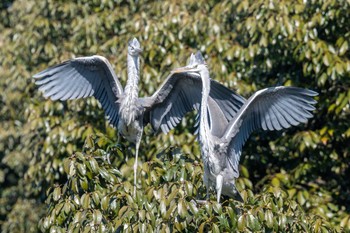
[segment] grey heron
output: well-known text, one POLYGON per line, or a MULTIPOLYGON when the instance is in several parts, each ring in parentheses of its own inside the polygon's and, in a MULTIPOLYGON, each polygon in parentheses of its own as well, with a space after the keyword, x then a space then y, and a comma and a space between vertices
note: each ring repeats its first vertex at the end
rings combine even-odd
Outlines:
MULTIPOLYGON (((139 98, 138 93, 138 84, 140 77, 140 60, 139 55, 141 51, 140 44, 136 38, 135 38, 128 43, 127 66, 128 80, 124 90, 110 63, 105 57, 97 55, 85 57, 78 57, 48 68, 34 75, 36 82, 45 97, 54 100, 63 100, 76 99, 94 96, 100 103, 110 124, 118 129, 118 133, 136 145, 136 149, 134 167, 134 193, 135 195, 137 182, 136 179, 138 153, 144 125, 150 123, 155 132, 160 128, 165 133, 174 128, 184 116, 188 112, 199 108, 201 97, 202 82, 198 75, 177 74, 169 75, 161 86, 152 96, 148 97, 139 98)), ((243 104, 245 100, 226 87, 211 79, 211 84, 212 88, 209 95, 209 99, 215 104, 225 109, 224 114, 226 119, 231 119, 243 104)), ((190 60, 190 64, 193 62, 194 56, 192 55, 190 60)))
POLYGON ((259 129, 270 131, 283 129, 303 123, 312 117, 311 111, 315 110, 314 104, 317 102, 312 98, 318 94, 311 90, 294 87, 279 86, 262 89, 253 94, 244 104, 233 118, 229 120, 223 116, 221 109, 216 105, 211 105, 208 97, 211 89, 210 77, 208 69, 199 51, 196 55, 197 63, 173 70, 172 73, 200 74, 203 85, 202 97, 200 111, 199 141, 201 148, 201 152, 204 168, 204 183, 207 188, 207 198, 209 198, 209 189, 212 187, 216 189, 217 195, 217 202, 220 202, 221 193, 227 196, 242 200, 235 186, 235 179, 239 177, 239 170, 238 166, 243 146, 252 132, 259 129))

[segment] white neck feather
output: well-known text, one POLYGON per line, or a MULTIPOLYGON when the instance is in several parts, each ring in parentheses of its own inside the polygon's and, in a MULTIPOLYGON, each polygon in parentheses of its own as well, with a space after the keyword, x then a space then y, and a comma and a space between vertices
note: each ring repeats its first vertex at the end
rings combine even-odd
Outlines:
POLYGON ((203 70, 205 71, 201 71, 202 87, 202 94, 201 109, 200 130, 200 139, 203 146, 205 146, 209 145, 211 132, 210 133, 208 114, 208 100, 210 89, 210 79, 208 70, 203 70))
POLYGON ((134 121, 137 116, 137 110, 138 90, 139 92, 138 84, 140 76, 140 64, 139 57, 132 56, 128 53, 127 60, 127 68, 128 78, 124 93, 124 97, 123 101, 121 105, 121 117, 129 124, 133 121, 134 121))
POLYGON ((127 83, 125 89, 125 93, 126 97, 132 97, 136 96, 137 99, 138 95, 138 84, 140 76, 140 69, 139 71, 140 64, 139 57, 135 57, 128 54, 127 61, 127 68, 128 78, 127 83))

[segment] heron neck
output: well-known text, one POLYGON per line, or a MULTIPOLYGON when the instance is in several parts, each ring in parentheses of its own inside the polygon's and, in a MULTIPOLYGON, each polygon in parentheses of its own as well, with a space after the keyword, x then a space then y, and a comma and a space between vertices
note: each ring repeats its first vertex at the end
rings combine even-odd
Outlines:
POLYGON ((200 129, 200 135, 201 139, 204 143, 209 140, 208 136, 210 135, 209 123, 208 114, 208 101, 210 89, 210 81, 209 74, 208 70, 205 70, 200 73, 202 81, 202 91, 201 110, 200 129))
POLYGON ((140 65, 139 58, 139 57, 132 56, 128 54, 127 61, 127 66, 128 78, 123 97, 124 97, 120 107, 121 119, 128 125, 129 125, 133 122, 134 122, 137 117, 138 113, 138 105, 137 107, 138 94, 139 70, 140 65))
POLYGON ((127 83, 125 89, 125 98, 129 101, 126 101, 130 104, 133 103, 137 100, 138 96, 138 90, 139 92, 138 85, 140 74, 140 64, 139 57, 137 56, 132 56, 128 53, 127 62, 127 68, 128 78, 127 83))

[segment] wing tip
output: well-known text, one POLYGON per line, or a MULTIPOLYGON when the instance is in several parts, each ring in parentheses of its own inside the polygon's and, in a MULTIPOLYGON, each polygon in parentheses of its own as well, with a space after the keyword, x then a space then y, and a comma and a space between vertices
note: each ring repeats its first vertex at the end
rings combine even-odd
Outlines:
POLYGON ((37 79, 39 79, 47 75, 45 75, 45 74, 47 70, 43 70, 43 71, 37 73, 32 76, 32 78, 37 79))
POLYGON ((308 89, 304 89, 307 93, 307 95, 312 96, 317 96, 320 94, 318 92, 308 89))

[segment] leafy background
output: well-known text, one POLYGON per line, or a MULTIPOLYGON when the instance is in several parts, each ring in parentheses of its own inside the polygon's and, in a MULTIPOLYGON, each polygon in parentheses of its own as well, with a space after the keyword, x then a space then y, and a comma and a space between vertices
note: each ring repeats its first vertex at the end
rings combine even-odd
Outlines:
POLYGON ((249 231, 298 231, 309 232, 350 231, 350 184, 349 180, 350 114, 350 59, 349 45, 350 35, 350 2, 345 0, 283 0, 183 1, 59 0, 4 0, 0 4, 0 232, 27 232, 48 231, 67 232, 114 231, 165 232, 188 231, 210 232, 249 231), (205 55, 212 77, 247 98, 257 90, 273 85, 292 85, 311 89, 319 92, 316 116, 306 124, 282 132, 254 133, 244 148, 237 185, 245 201, 242 203, 226 198, 221 205, 215 202, 214 195, 207 205, 197 205, 193 200, 203 198, 205 194, 202 179, 202 167, 198 146, 193 135, 193 113, 168 135, 153 135, 148 126, 142 139, 137 198, 132 197, 132 170, 134 147, 123 139, 119 139, 115 131, 105 121, 104 114, 96 100, 88 99, 79 101, 55 102, 44 99, 33 83, 31 76, 49 66, 77 56, 99 54, 108 58, 124 85, 126 80, 126 62, 127 40, 137 37, 143 46, 140 96, 151 95, 163 81, 171 69, 185 64, 191 52, 199 50, 205 55), (106 155, 111 156, 112 164, 106 162, 106 155))

